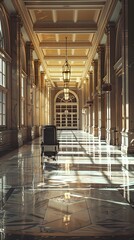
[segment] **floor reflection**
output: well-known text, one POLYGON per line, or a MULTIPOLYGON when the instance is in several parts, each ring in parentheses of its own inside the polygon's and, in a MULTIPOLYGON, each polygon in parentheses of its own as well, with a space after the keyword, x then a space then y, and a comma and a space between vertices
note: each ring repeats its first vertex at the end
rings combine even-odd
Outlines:
POLYGON ((128 156, 122 155, 121 151, 116 147, 112 146, 107 146, 104 141, 100 141, 87 133, 80 131, 68 131, 59 131, 58 136, 60 147, 56 161, 45 157, 41 157, 40 138, 29 143, 17 150, 0 158, 0 203, 1 207, 0 216, 0 232, 1 240, 38 239, 85 239, 122 239, 134 239, 134 168, 134 156, 128 156))

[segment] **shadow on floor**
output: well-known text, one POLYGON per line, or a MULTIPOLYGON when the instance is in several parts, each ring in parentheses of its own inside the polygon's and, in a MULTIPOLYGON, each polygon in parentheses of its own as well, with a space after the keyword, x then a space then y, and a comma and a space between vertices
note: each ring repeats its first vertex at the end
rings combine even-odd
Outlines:
POLYGON ((112 236, 114 237, 107 236, 103 237, 85 236, 87 237, 83 236, 78 237, 76 236, 69 237, 65 236, 39 236, 23 235, 17 235, 11 234, 13 235, 7 235, 1 240, 46 240, 44 239, 52 240, 50 239, 59 240, 134 240, 134 236, 112 236))

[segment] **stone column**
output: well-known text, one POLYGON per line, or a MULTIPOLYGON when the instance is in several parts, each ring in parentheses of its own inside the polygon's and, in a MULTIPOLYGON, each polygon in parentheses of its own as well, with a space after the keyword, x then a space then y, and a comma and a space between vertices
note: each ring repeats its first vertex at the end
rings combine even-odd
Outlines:
POLYGON ((12 15, 11 18, 11 50, 12 66, 12 70, 11 74, 12 78, 11 89, 11 103, 12 101, 11 108, 11 127, 13 130, 12 135, 12 139, 14 139, 14 141, 10 144, 13 144, 13 147, 21 146, 23 143, 22 135, 20 131, 21 122, 20 103, 20 89, 21 73, 20 54, 21 34, 21 20, 19 16, 17 15, 12 15))
POLYGON ((88 99, 89 111, 89 133, 92 134, 93 132, 93 73, 91 70, 89 73, 89 95, 88 99))
POLYGON ((12 65, 12 112, 11 116, 12 120, 12 128, 15 129, 19 129, 20 125, 20 86, 20 74, 21 70, 20 61, 20 35, 21 21, 19 16, 17 15, 12 15, 11 18, 11 30, 12 28, 11 35, 11 47, 12 65))
POLYGON ((98 136, 98 94, 96 89, 97 87, 97 83, 98 67, 98 61, 96 60, 94 60, 92 64, 93 68, 93 134, 94 136, 98 136))
POLYGON ((26 62, 27 80, 27 94, 26 92, 27 100, 27 107, 26 105, 27 113, 27 120, 28 136, 28 140, 32 140, 34 137, 34 127, 33 129, 34 121, 34 108, 33 104, 34 102, 34 98, 35 80, 34 75, 33 58, 33 50, 34 50, 33 46, 31 42, 27 42, 26 45, 26 62))
POLYGON ((98 135, 100 140, 103 139, 105 139, 105 129, 106 131, 105 126, 105 99, 103 94, 102 96, 102 89, 101 91, 104 75, 104 67, 105 51, 105 47, 104 45, 100 45, 98 48, 98 82, 97 86, 98 94, 98 135))
POLYGON ((37 60, 34 60, 34 64, 35 78, 35 84, 38 89, 40 85, 40 69, 41 63, 39 59, 35 59, 37 60))
POLYGON ((41 73, 41 91, 40 89, 41 95, 41 106, 40 110, 41 108, 40 113, 40 124, 43 125, 44 125, 45 121, 45 83, 46 85, 45 80, 45 73, 43 70, 41 73))
POLYGON ((133 0, 125 1, 127 0, 122 0, 123 10, 123 18, 124 16, 123 23, 124 23, 123 28, 123 50, 122 54, 123 58, 123 67, 122 82, 123 80, 122 89, 123 87, 122 92, 123 92, 122 97, 123 97, 122 102, 123 115, 122 122, 123 129, 122 134, 122 141, 121 148, 123 152, 128 153, 134 153, 134 35, 133 26, 132 22, 134 18, 134 2, 133 0))
POLYGON ((35 105, 34 109, 35 113, 35 122, 36 134, 37 138, 39 136, 40 120, 40 76, 41 78, 40 73, 40 67, 41 63, 40 60, 36 59, 35 61, 34 59, 34 63, 35 79, 35 83, 36 87, 35 92, 35 105))
POLYGON ((89 108, 87 102, 89 94, 89 75, 86 79, 86 103, 87 109, 86 107, 87 110, 86 115, 87 113, 86 120, 87 124, 86 129, 87 132, 89 132, 89 108))
POLYGON ((107 127, 106 125, 107 131, 106 142, 109 144, 115 145, 116 143, 116 111, 115 113, 116 105, 116 100, 115 77, 114 67, 115 61, 115 24, 111 22, 107 25, 106 31, 107 37, 107 43, 106 47, 107 49, 107 83, 110 83, 112 87, 112 91, 106 93, 107 105, 107 117, 106 121, 107 127))
POLYGON ((85 107, 84 109, 86 99, 85 98, 85 85, 83 80, 82 82, 82 99, 81 97, 82 103, 82 130, 85 130, 85 116, 86 112, 85 107))

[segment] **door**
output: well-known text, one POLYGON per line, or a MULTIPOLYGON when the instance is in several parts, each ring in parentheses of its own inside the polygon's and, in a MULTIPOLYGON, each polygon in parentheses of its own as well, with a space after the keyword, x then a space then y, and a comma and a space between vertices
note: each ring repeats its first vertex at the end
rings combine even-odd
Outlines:
POLYGON ((65 94, 61 93, 57 96, 55 104, 55 125, 60 129, 77 129, 79 128, 78 119, 78 103, 77 99, 75 95, 71 93, 69 95, 69 99, 67 100, 64 99, 64 95, 65 94))

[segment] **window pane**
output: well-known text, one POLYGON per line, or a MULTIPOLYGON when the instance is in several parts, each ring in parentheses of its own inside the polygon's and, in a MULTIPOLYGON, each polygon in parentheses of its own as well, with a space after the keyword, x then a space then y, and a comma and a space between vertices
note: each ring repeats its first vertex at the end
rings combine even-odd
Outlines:
POLYGON ((0 71, 0 84, 2 87, 2 73, 0 71))
POLYGON ((6 117, 7 116, 3 115, 3 125, 6 125, 6 117))
POLYGON ((6 101, 6 94, 3 93, 3 103, 7 102, 6 101))
POLYGON ((6 72, 6 64, 4 60, 3 62, 3 73, 5 76, 6 72))
POLYGON ((2 72, 2 59, 0 57, 0 72, 2 72))
POLYGON ((6 85, 6 79, 4 74, 3 76, 3 87, 7 86, 6 85))
POLYGON ((0 125, 5 125, 6 123, 6 94, 2 92, 0 92, 0 125))
POLYGON ((0 103, 0 114, 2 114, 2 103, 0 103))
POLYGON ((3 32, 1 20, 0 21, 0 47, 3 48, 4 48, 4 43, 3 32))
POLYGON ((5 104, 3 104, 3 114, 5 114, 5 104))
MULTIPOLYGON (((2 125, 2 126, 6 124, 6 87, 5 89, 6 85, 6 77, 7 79, 6 73, 7 63, 5 57, 5 55, 4 54, 0 52, 0 85, 4 87, 3 88, 1 92, 0 90, 0 125, 2 125)), ((0 47, 3 48, 4 48, 4 41, 3 28, 1 20, 0 21, 0 47)))

